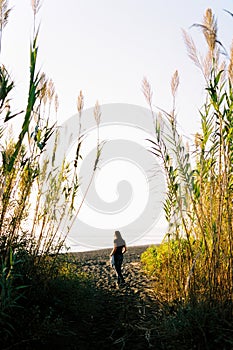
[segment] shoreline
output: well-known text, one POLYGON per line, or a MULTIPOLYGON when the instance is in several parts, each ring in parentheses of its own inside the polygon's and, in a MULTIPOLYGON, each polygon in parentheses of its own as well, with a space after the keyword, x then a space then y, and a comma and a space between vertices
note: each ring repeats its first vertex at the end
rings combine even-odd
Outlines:
MULTIPOLYGON (((106 248, 88 251, 74 252, 69 252, 66 254, 74 256, 74 257, 79 260, 88 259, 86 260, 93 259, 108 259, 112 248, 110 247, 111 248, 106 248)), ((136 256, 140 257, 140 256, 147 248, 151 246, 151 244, 146 244, 148 245, 132 246, 127 247, 127 251, 124 255, 124 258, 126 261, 132 257, 130 256, 136 256)))

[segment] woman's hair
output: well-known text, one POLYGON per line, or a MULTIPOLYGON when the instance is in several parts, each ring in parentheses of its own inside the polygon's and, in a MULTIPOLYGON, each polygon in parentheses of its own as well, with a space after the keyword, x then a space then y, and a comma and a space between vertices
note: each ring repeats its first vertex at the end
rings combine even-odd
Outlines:
POLYGON ((122 238, 120 231, 115 231, 114 238, 118 239, 121 238, 122 238))
POLYGON ((116 247, 125 245, 125 242, 121 235, 120 231, 115 231, 114 236, 114 246, 116 246, 116 247))

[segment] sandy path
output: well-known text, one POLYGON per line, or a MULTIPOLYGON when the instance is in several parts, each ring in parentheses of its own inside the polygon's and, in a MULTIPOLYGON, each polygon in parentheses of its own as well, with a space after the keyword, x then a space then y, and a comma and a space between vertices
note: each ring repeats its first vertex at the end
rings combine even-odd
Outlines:
POLYGON ((93 287, 95 291, 91 297, 90 303, 95 303, 98 310, 84 320, 86 327, 81 332, 79 342, 76 349, 143 349, 154 348, 156 341, 156 334, 153 321, 156 316, 158 309, 155 295, 153 291, 153 281, 149 279, 142 269, 140 261, 140 255, 147 247, 131 247, 124 256, 123 272, 126 283, 125 287, 116 287, 116 279, 114 269, 110 266, 109 257, 110 250, 107 249, 93 252, 76 253, 75 257, 80 270, 90 277, 93 282, 93 287))
POLYGON ((152 282, 145 273, 142 269, 140 258, 141 253, 148 247, 146 246, 141 246, 139 247, 130 247, 127 252, 124 256, 123 269, 123 274, 125 278, 126 284, 125 288, 116 288, 116 276, 115 271, 110 265, 109 258, 109 254, 111 250, 107 249, 92 252, 88 252, 76 253, 76 259, 83 272, 87 273, 87 274, 92 276, 96 287, 106 290, 114 292, 115 289, 117 289, 117 294, 126 294, 128 293, 133 294, 137 293, 145 296, 155 298, 152 289, 152 282))

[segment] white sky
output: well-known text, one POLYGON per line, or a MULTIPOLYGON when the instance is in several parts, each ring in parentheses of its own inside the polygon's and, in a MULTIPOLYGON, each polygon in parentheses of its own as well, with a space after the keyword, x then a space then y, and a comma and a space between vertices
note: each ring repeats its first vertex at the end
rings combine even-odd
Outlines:
MULTIPOLYGON (((201 106, 204 82, 199 71, 190 60, 187 55, 180 28, 187 30, 193 37, 203 53, 203 36, 197 28, 188 29, 192 24, 201 22, 204 13, 207 8, 211 8, 218 19, 219 38, 228 50, 231 44, 233 20, 223 9, 233 10, 233 0, 176 0, 70 0, 66 1, 58 0, 44 0, 38 18, 41 25, 39 39, 40 68, 54 81, 60 102, 59 117, 63 120, 76 113, 76 101, 79 91, 83 90, 85 97, 85 107, 92 107, 98 98, 100 104, 116 102, 122 102, 146 106, 141 89, 141 82, 144 75, 148 78, 154 90, 154 104, 169 111, 171 107, 170 83, 173 73, 177 69, 180 75, 180 85, 177 102, 178 119, 187 135, 196 130, 197 122, 199 118, 197 109, 201 106)), ((32 27, 32 13, 30 0, 10 0, 9 4, 12 9, 7 27, 4 29, 3 36, 1 60, 11 72, 20 95, 28 85, 25 76, 28 72, 30 34, 32 27)))
MULTIPOLYGON (((147 107, 141 88, 141 82, 144 75, 149 79, 154 91, 154 104, 170 112, 171 107, 170 81, 175 70, 179 70, 180 84, 177 101, 177 108, 178 120, 184 134, 188 136, 197 131, 199 119, 198 110, 201 106, 204 94, 204 81, 201 74, 188 57, 181 32, 182 28, 189 31, 201 52, 204 53, 205 47, 201 32, 196 28, 189 28, 192 24, 201 22, 204 13, 207 8, 211 8, 218 19, 219 39, 229 52, 232 39, 233 18, 222 9, 226 9, 233 12, 233 0, 227 0, 84 0, 44 0, 38 18, 40 23, 39 42, 39 67, 54 81, 59 100, 59 120, 64 121, 76 113, 76 100, 81 89, 85 97, 85 107, 92 107, 98 98, 100 104, 113 103, 127 103, 147 107)), ((25 107, 27 92, 29 64, 29 48, 32 30, 32 21, 33 17, 30 0, 9 0, 9 4, 12 9, 8 24, 3 32, 1 60, 10 72, 16 84, 15 104, 19 110, 25 107)))

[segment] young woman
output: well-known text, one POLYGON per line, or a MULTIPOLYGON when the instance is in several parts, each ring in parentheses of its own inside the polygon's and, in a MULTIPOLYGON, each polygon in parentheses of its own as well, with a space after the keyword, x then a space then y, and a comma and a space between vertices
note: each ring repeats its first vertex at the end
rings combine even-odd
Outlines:
POLYGON ((123 254, 127 251, 127 249, 125 241, 122 237, 120 232, 119 231, 115 231, 114 238, 114 246, 110 254, 110 256, 114 256, 114 265, 117 275, 117 281, 118 285, 125 282, 122 273, 123 254))

